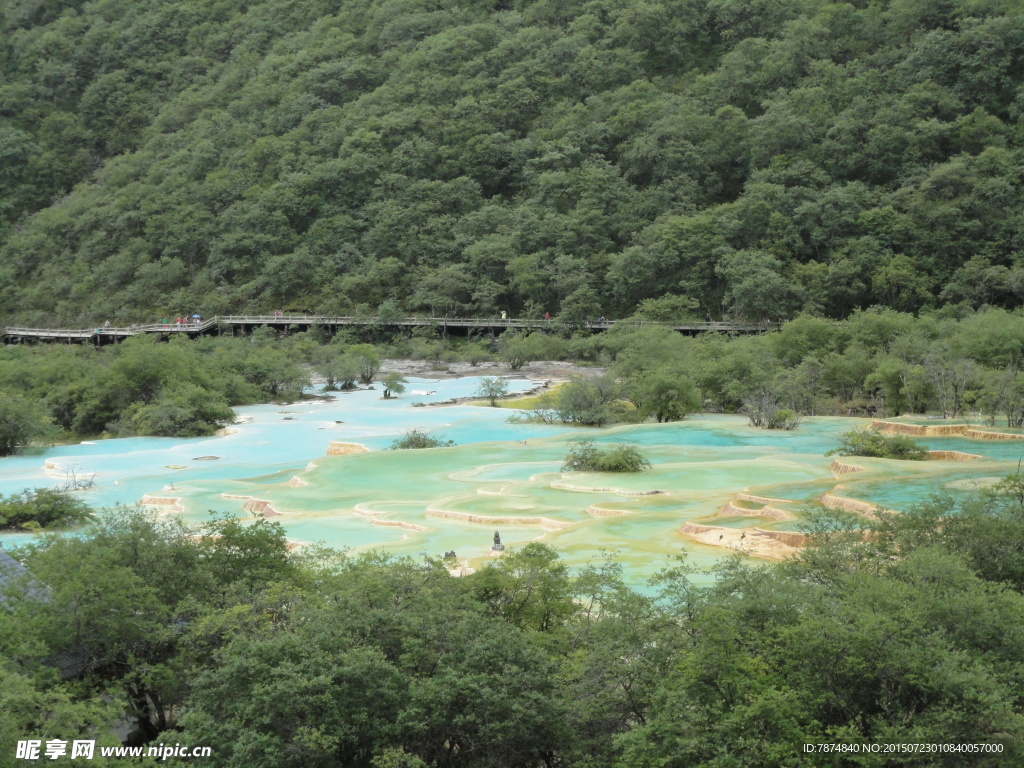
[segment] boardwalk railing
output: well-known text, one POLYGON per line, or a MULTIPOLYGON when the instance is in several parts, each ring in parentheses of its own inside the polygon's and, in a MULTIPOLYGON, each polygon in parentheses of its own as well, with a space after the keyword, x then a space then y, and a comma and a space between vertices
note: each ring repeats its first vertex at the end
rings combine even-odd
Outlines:
MULTIPOLYGON (((394 318, 312 315, 302 314, 273 314, 269 315, 233 315, 219 316, 199 322, 142 324, 123 327, 101 327, 90 329, 60 329, 5 326, 2 331, 3 342, 32 341, 83 341, 98 344, 122 340, 138 334, 186 334, 191 336, 219 332, 226 327, 243 330, 261 326, 308 329, 313 326, 329 328, 352 326, 421 327, 489 329, 493 330, 562 328, 567 324, 556 320, 509 318, 404 317, 394 318)), ((750 334, 776 330, 779 324, 774 322, 754 323, 715 321, 674 323, 602 320, 572 324, 573 327, 600 330, 618 327, 664 326, 685 333, 721 332, 750 334)))
POLYGON ((88 341, 100 343, 104 340, 121 340, 130 336, 149 333, 177 333, 200 334, 209 332, 219 327, 217 321, 214 319, 198 323, 178 325, 174 324, 147 324, 122 327, 99 327, 91 329, 62 329, 40 328, 5 326, 2 331, 5 342, 24 340, 47 340, 88 341))

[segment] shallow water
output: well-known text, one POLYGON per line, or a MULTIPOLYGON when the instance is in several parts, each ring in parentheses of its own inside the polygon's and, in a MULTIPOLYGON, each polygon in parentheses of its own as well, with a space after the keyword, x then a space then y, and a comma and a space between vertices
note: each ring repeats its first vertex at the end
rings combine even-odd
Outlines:
MULTIPOLYGON (((95 506, 135 502, 145 495, 180 498, 186 520, 207 520, 210 509, 244 515, 245 496, 270 502, 290 539, 299 543, 323 542, 336 547, 379 548, 398 554, 439 554, 454 549, 461 560, 477 568, 487 557, 495 529, 510 548, 535 539, 555 545, 571 564, 580 564, 610 549, 617 551, 630 581, 636 584, 666 564, 668 557, 685 550, 694 564, 708 567, 728 553, 727 547, 696 542, 679 531, 687 521, 734 531, 799 529, 801 507, 827 492, 900 510, 942 489, 965 494, 973 479, 997 477, 1013 470, 1024 448, 1022 443, 944 438, 921 439, 928 447, 980 454, 985 458, 969 462, 900 462, 858 458, 843 460, 864 469, 836 478, 824 453, 837 445, 837 434, 868 422, 837 418, 809 418, 794 432, 755 431, 739 416, 694 416, 680 423, 635 425, 598 430, 506 423, 510 410, 471 406, 412 407, 474 392, 478 379, 448 381, 411 380, 411 391, 436 390, 431 396, 409 394, 384 402, 378 390, 340 394, 332 400, 240 408, 236 434, 200 439, 132 438, 53 448, 41 454, 0 459, 0 494, 62 481, 67 470, 96 477, 96 487, 82 495, 95 506), (559 467, 571 441, 582 438, 638 444, 654 466, 639 475, 562 473, 559 467), (396 452, 383 451, 401 431, 418 427, 457 441, 454 448, 396 452), (793 519, 781 520, 759 513, 761 503, 734 499, 739 492, 777 499, 771 506, 789 513, 793 519), (326 457, 330 441, 361 443, 370 453, 326 457), (731 500, 735 506, 716 515, 731 500)), ((6 533, 0 541, 11 545, 30 535, 6 533)), ((532 382, 512 380, 512 391, 526 391, 532 382)))

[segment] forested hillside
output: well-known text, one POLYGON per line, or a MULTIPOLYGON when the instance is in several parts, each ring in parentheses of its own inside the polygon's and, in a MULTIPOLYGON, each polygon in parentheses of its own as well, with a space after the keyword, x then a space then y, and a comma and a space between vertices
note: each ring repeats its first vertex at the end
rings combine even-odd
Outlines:
POLYGON ((858 307, 880 304, 908 312, 941 302, 1017 307, 1024 299, 1021 112, 1024 107, 1024 11, 1017 0, 650 0, 498 0, 218 0, 0 0, 0 320, 90 322, 102 316, 130 320, 197 308, 205 313, 290 306, 342 313, 369 311, 392 300, 404 311, 458 314, 530 313, 626 315, 643 299, 674 293, 699 302, 695 312, 772 318, 806 310, 842 318, 858 307))

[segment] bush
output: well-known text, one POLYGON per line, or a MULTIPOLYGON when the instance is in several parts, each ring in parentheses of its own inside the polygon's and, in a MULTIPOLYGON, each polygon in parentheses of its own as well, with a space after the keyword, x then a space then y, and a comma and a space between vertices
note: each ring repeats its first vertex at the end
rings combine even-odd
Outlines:
POLYGON ((483 342, 471 342, 466 344, 458 350, 460 358, 475 367, 481 363, 491 361, 495 359, 487 344, 483 342))
POLYGON ((623 444, 614 445, 604 449, 599 449, 592 440, 580 441, 570 449, 562 466, 563 471, 633 472, 638 472, 650 468, 650 462, 643 457, 635 446, 623 444))
POLYGON ((414 429, 405 431, 401 437, 392 442, 389 450, 417 449, 455 446, 455 442, 451 440, 447 440, 442 437, 435 437, 424 430, 414 429))
POLYGON ((73 525, 85 522, 93 517, 89 505, 63 491, 39 488, 41 489, 27 490, 6 497, 0 496, 0 529, 27 528, 31 529, 73 525))
POLYGON ((904 460, 923 460, 927 458, 927 450, 905 435, 886 435, 870 429, 850 430, 839 437, 841 446, 825 454, 827 455, 874 457, 880 458, 904 460))
POLYGON ((745 399, 743 410, 748 416, 750 425, 757 428, 791 430, 795 429, 801 421, 801 415, 792 409, 781 407, 775 394, 764 390, 761 394, 745 399))
POLYGON ((132 406, 121 420, 113 425, 111 431, 118 436, 145 435, 176 437, 193 437, 213 434, 215 430, 234 421, 235 413, 218 393, 208 391, 187 383, 177 390, 165 389, 156 400, 149 404, 132 406))

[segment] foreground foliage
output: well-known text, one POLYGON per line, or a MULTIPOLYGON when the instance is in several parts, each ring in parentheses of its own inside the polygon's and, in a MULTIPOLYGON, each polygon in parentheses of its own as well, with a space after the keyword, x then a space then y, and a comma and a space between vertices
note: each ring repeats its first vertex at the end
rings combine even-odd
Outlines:
POLYGON ((643 594, 627 588, 613 558, 570 574, 553 549, 535 542, 505 554, 472 576, 452 579, 439 558, 412 559, 304 548, 290 553, 279 525, 219 518, 198 529, 133 509, 104 515, 89 536, 45 539, 20 552, 38 586, 8 587, 0 604, 0 740, 43 735, 34 712, 49 708, 65 737, 91 737, 123 712, 134 719, 143 738, 213 746, 212 766, 284 767, 414 765, 494 768, 532 766, 851 766, 938 765, 931 755, 803 754, 803 743, 983 743, 1004 751, 969 757, 982 768, 1019 764, 1024 757, 1024 481, 1015 476, 976 496, 941 497, 901 515, 883 514, 870 538, 838 518, 814 521, 816 545, 791 561, 765 566, 734 558, 717 567, 713 583, 699 587, 685 562, 669 562, 643 594), (78 676, 62 685, 49 665, 61 653, 78 660, 78 676))
POLYGON ((0 495, 0 529, 9 528, 23 528, 36 529, 72 526, 88 521, 92 518, 92 509, 84 502, 67 491, 39 488, 32 490, 27 490, 7 496, 0 495))

